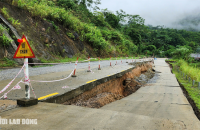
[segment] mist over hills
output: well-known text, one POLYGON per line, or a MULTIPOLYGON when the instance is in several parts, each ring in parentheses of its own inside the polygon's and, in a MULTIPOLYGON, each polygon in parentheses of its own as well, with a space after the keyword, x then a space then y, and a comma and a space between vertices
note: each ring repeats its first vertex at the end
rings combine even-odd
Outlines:
POLYGON ((145 25, 151 25, 155 27, 158 26, 163 26, 166 28, 182 29, 190 31, 200 31, 200 24, 199 26, 200 20, 200 9, 199 0, 124 0, 123 2, 120 0, 101 0, 101 4, 98 6, 102 9, 108 8, 108 10, 110 10, 114 12, 121 9, 128 14, 135 15, 139 15, 143 18, 145 19, 145 25))
POLYGON ((200 31, 200 13, 193 15, 189 15, 182 19, 174 23, 175 24, 171 27, 178 29, 183 29, 189 31, 200 31))

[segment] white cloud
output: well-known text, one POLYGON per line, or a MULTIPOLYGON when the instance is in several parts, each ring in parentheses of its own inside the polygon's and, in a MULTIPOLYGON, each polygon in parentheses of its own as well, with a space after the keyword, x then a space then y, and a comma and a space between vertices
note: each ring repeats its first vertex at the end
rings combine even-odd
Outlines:
POLYGON ((145 20, 145 24, 150 24, 155 26, 158 25, 164 25, 169 27, 173 27, 173 23, 189 15, 194 15, 198 13, 200 13, 200 0, 101 0, 101 5, 98 6, 102 9, 108 8, 108 10, 110 10, 114 12, 121 9, 125 11, 126 13, 131 14, 137 14, 144 18, 145 20))

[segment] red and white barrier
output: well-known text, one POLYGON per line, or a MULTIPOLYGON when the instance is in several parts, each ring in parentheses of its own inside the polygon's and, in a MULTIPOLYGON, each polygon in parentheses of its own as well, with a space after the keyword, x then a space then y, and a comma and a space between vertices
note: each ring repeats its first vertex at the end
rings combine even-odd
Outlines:
POLYGON ((98 57, 99 61, 99 65, 98 70, 101 70, 100 65, 100 57, 98 57))
POLYGON ((91 72, 90 65, 90 57, 88 57, 88 62, 89 60, 88 64, 88 68, 87 72, 91 72))
POLYGON ((10 91, 18 89, 22 89, 21 88, 19 85, 19 83, 24 82, 22 81, 23 77, 16 85, 7 92, 5 93, 4 94, 1 98, 0 96, 0 99, 5 98, 3 99, 7 99, 7 95, 10 91))
POLYGON ((78 61, 79 56, 78 58, 77 56, 77 59, 75 63, 75 67, 74 72, 72 76, 72 77, 76 77, 75 72, 76 72, 76 68, 78 61))
POLYGON ((0 91, 0 95, 2 93, 7 89, 8 89, 13 82, 21 72, 22 70, 25 66, 25 64, 24 64, 18 73, 12 81, 5 87, 0 91))
POLYGON ((52 82, 56 82, 68 79, 70 76, 71 78, 72 73, 73 75, 74 70, 73 70, 68 77, 62 79, 49 81, 41 81, 35 80, 31 80, 29 81, 38 82, 49 82, 47 83, 52 82))
POLYGON ((111 65, 111 56, 110 58, 110 67, 111 65))

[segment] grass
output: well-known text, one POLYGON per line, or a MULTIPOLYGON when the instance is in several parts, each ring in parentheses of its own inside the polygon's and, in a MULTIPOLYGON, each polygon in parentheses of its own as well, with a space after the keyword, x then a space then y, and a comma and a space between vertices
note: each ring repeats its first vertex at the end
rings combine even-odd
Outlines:
POLYGON ((178 79, 181 84, 183 84, 184 87, 188 93, 191 98, 192 99, 193 99, 195 103, 198 108, 199 110, 200 108, 200 91, 197 86, 197 82, 196 81, 194 86, 192 86, 192 79, 190 82, 184 78, 183 77, 180 72, 178 74, 178 72, 175 68, 176 65, 177 67, 177 63, 175 63, 173 64, 174 68, 173 66, 174 69, 172 70, 174 74, 175 74, 177 79, 178 79))
POLYGON ((21 27, 21 23, 17 20, 16 20, 12 17, 10 16, 7 8, 3 7, 1 10, 1 11, 3 14, 11 24, 15 27, 19 29, 21 27))
POLYGON ((4 47, 9 46, 12 41, 12 40, 7 37, 3 32, 5 31, 9 31, 7 28, 1 25, 0 26, 0 44, 4 46, 4 47))
POLYGON ((171 59, 167 59, 164 61, 168 61, 175 62, 177 60, 171 59))
POLYGON ((14 61, 4 57, 1 61, 0 59, 0 67, 16 67, 17 65, 18 64, 14 61))
POLYGON ((196 67, 190 65, 185 61, 181 59, 182 60, 177 60, 177 64, 175 65, 179 66, 181 71, 186 74, 190 77, 196 81, 200 81, 200 69, 196 67))
POLYGON ((200 67, 200 62, 196 62, 198 63, 190 63, 187 65, 194 67, 195 68, 200 67))
MULTIPOLYGON (((43 0, 39 2, 37 1, 38 2, 31 0, 14 0, 12 4, 17 6, 20 8, 25 9, 32 13, 32 16, 38 16, 44 19, 49 20, 55 23, 59 23, 70 30, 74 30, 73 31, 78 33, 79 35, 80 40, 85 41, 93 47, 93 49, 99 50, 103 50, 105 55, 108 55, 114 52, 116 52, 119 54, 133 54, 137 51, 137 47, 131 40, 126 38, 126 36, 117 30, 114 29, 109 26, 101 27, 95 26, 94 23, 81 21, 79 17, 75 16, 74 11, 72 10, 67 9, 63 7, 56 6, 56 4, 51 2, 51 4, 49 4, 48 0, 43 0), (116 47, 114 46, 117 45, 116 47)), ((57 27, 55 24, 55 28, 57 27)), ((72 34, 67 34, 70 35, 72 34)))

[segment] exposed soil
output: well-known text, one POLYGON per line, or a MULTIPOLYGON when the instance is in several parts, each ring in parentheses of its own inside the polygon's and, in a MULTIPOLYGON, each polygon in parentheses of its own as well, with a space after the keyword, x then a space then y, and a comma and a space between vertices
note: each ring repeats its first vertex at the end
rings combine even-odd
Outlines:
POLYGON ((12 109, 18 107, 17 102, 18 101, 10 100, 0 100, 0 113, 4 111, 12 109))
POLYGON ((114 79, 99 85, 90 90, 83 93, 78 96, 63 103, 65 105, 74 105, 86 107, 95 108, 99 108, 114 101, 119 100, 135 92, 141 87, 144 82, 139 82, 134 79, 136 79, 142 74, 149 78, 152 78, 155 72, 151 71, 152 65, 152 63, 147 63, 142 65, 139 66, 139 65, 134 69, 132 71, 125 74, 122 77, 114 79))

